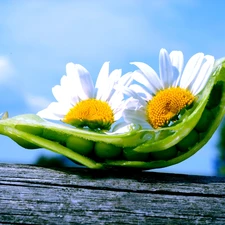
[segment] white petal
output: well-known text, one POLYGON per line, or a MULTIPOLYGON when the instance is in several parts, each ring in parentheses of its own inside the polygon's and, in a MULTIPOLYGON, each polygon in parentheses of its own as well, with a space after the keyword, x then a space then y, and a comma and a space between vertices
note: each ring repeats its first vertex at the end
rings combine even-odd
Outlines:
POLYGON ((68 86, 67 90, 66 87, 62 87, 62 86, 57 85, 52 88, 52 92, 55 98, 58 102, 74 105, 79 101, 77 97, 78 96, 71 96, 70 90, 68 86))
POLYGON ((125 86, 123 90, 124 94, 125 94, 129 96, 135 98, 133 99, 137 99, 143 106, 145 103, 145 101, 142 97, 132 90, 126 87, 125 86))
POLYGON ((119 103, 121 104, 116 105, 118 106, 113 108, 114 113, 117 113, 121 111, 122 110, 123 111, 124 110, 126 105, 126 101, 124 100, 119 103))
POLYGON ((65 76, 65 75, 61 78, 60 83, 61 84, 60 87, 62 88, 57 88, 56 92, 61 92, 59 93, 55 93, 55 90, 52 90, 53 94, 57 100, 58 102, 59 100, 57 99, 66 98, 62 101, 66 101, 72 104, 73 105, 75 105, 79 100, 76 90, 76 80, 75 76, 65 76), (60 95, 62 96, 59 96, 60 95))
POLYGON ((115 113, 114 111, 114 117, 115 121, 117 121, 122 117, 124 109, 124 107, 120 107, 120 109, 119 107, 115 113))
POLYGON ((134 85, 130 85, 129 88, 135 92, 140 94, 144 94, 146 99, 148 100, 152 99, 153 96, 150 94, 146 88, 136 84, 132 84, 134 85))
POLYGON ((191 90, 194 95, 197 95, 205 86, 212 72, 212 71, 214 64, 214 57, 212 56, 206 55, 205 58, 207 60, 203 65, 201 69, 192 86, 190 90, 191 90))
POLYGON ((147 120, 146 115, 144 110, 130 110, 128 109, 124 110, 124 112, 123 117, 125 122, 130 123, 138 124, 142 126, 143 127, 149 127, 151 126, 147 123, 146 118, 147 120))
POLYGON ((65 75, 64 74, 61 78, 60 82, 60 86, 65 87, 69 86, 68 85, 68 77, 65 75))
POLYGON ((90 73, 82 66, 78 64, 68 63, 66 66, 67 75, 70 77, 72 77, 72 76, 76 78, 75 88, 79 98, 83 100, 94 97, 94 87, 92 79, 90 73))
POLYGON ((108 94, 109 93, 105 93, 109 87, 109 62, 105 62, 102 67, 97 78, 97 80, 95 86, 97 92, 95 94, 95 98, 101 100, 105 97, 104 94, 108 94))
POLYGON ((180 81, 180 87, 185 88, 185 89, 188 88, 189 84, 195 79, 198 73, 204 59, 204 54, 202 53, 198 53, 196 54, 190 58, 186 65, 180 81))
POLYGON ((95 88, 101 88, 108 79, 109 73, 109 62, 105 62, 102 67, 99 73, 98 77, 96 81, 95 88))
POLYGON ((65 84, 62 86, 66 85, 70 85, 69 84, 73 85, 77 85, 77 79, 78 81, 77 75, 77 71, 74 70, 76 70, 75 68, 75 64, 71 62, 72 63, 67 63, 66 66, 66 75, 67 73, 66 79, 62 79, 65 77, 63 76, 61 80, 61 86, 64 82, 65 84))
POLYGON ((92 78, 89 72, 82 66, 78 64, 75 65, 75 66, 80 79, 81 88, 80 92, 82 89, 84 93, 84 97, 85 99, 89 98, 93 98, 94 96, 94 86, 92 78))
MULTIPOLYGON (((134 64, 135 65, 142 71, 143 75, 148 82, 150 85, 151 83, 152 88, 152 92, 155 93, 159 90, 162 89, 163 89, 163 87, 162 83, 159 78, 155 71, 148 65, 144 63, 140 62, 133 62, 130 64, 134 64)), ((145 83, 144 85, 146 86, 145 83)))
POLYGON ((125 107, 126 109, 139 110, 141 108, 146 106, 146 102, 145 101, 143 106, 138 100, 133 98, 134 97, 130 97, 130 98, 126 100, 125 107))
POLYGON ((117 90, 118 91, 115 91, 111 97, 108 102, 112 109, 114 109, 118 108, 121 103, 122 102, 124 97, 122 92, 117 90))
POLYGON ((170 58, 167 51, 165 49, 161 49, 160 51, 159 58, 159 69, 161 81, 163 85, 164 88, 168 88, 168 87, 172 86, 173 82, 173 72, 171 63, 170 58))
POLYGON ((121 69, 117 69, 115 70, 114 70, 110 73, 109 78, 110 82, 114 83, 113 84, 113 86, 116 82, 117 84, 122 74, 122 70, 121 69))
POLYGON ((71 107, 70 105, 58 103, 59 102, 52 102, 47 108, 37 113, 37 115, 39 115, 41 117, 48 119, 54 119, 53 117, 60 119, 62 119, 69 111, 71 107), (52 116, 52 118, 48 118, 50 117, 52 116))
POLYGON ((129 72, 125 74, 120 78, 120 79, 118 83, 120 85, 125 86, 129 86, 133 80, 133 72, 129 72))
POLYGON ((151 85, 153 84, 149 83, 149 82, 146 78, 142 72, 143 71, 134 71, 133 74, 133 79, 144 86, 145 86, 149 93, 154 94, 157 92, 156 88, 151 85))
MULTIPOLYGON (((102 84, 101 90, 99 87, 98 93, 99 91, 100 93, 100 89, 102 93, 102 94, 98 99, 102 100, 103 101, 109 101, 111 97, 115 91, 114 88, 115 84, 117 84, 122 72, 121 70, 113 70, 108 79, 108 81, 107 81, 103 84, 102 84)), ((99 94, 98 95, 99 97, 99 94)))
MULTIPOLYGON (((114 85, 115 92, 119 92, 123 95, 121 96, 124 97, 123 94, 123 89, 124 87, 128 87, 133 80, 133 72, 129 72, 127 73, 121 77, 120 78, 118 81, 118 83, 114 85)), ((114 96, 114 93, 113 94, 114 96)), ((112 99, 112 96, 111 97, 112 99)))
POLYGON ((65 93, 62 86, 58 85, 57 85, 52 88, 52 92, 55 98, 58 102, 61 102, 68 101, 68 97, 67 93, 65 93))
POLYGON ((103 100, 101 101, 106 101, 109 97, 112 91, 112 86, 111 88, 109 83, 105 83, 104 86, 103 86, 98 90, 97 91, 96 99, 103 100))
POLYGON ((43 118, 53 120, 60 120, 64 117, 61 117, 57 116, 51 112, 46 108, 47 109, 42 110, 37 113, 37 115, 43 118))
POLYGON ((182 73, 184 63, 184 59, 183 54, 181 51, 172 51, 169 56, 170 56, 170 58, 172 65, 174 80, 173 86, 177 87, 179 83, 182 73))
POLYGON ((76 97, 74 90, 76 88, 72 87, 72 82, 70 82, 68 77, 64 75, 61 79, 60 84, 62 85, 57 85, 52 88, 52 92, 55 98, 58 102, 64 102, 73 103, 73 102, 71 99, 75 98, 73 96, 75 95, 76 97))
POLYGON ((124 110, 123 117, 125 122, 130 123, 138 124, 142 126, 144 128, 149 128, 151 127, 149 123, 147 121, 146 114, 146 110, 147 102, 146 102, 142 105, 135 99, 131 98, 127 100, 126 109, 124 110))

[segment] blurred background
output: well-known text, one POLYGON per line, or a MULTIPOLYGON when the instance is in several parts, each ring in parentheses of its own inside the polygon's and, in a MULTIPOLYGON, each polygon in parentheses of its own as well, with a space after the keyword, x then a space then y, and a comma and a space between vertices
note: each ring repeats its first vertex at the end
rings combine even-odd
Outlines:
MULTIPOLYGON (((72 62, 82 64, 92 74, 94 81, 104 61, 110 61, 110 70, 122 68, 124 73, 137 69, 128 62, 137 61, 142 61, 149 64, 158 72, 158 56, 160 48, 165 48, 169 51, 176 50, 182 50, 186 61, 194 54, 198 52, 214 55, 216 59, 225 56, 225 16, 224 12, 225 1, 221 0, 156 0, 70 0, 60 1, 54 0, 9 0, 0 2, 0 112, 8 111, 11 117, 20 114, 35 113, 44 108, 51 102, 55 100, 50 89, 59 83, 61 78, 65 73, 65 63, 72 62)), ((225 173, 225 127, 221 125, 209 142, 197 153, 183 163, 156 171, 206 175, 221 175, 225 173)), ((0 136, 0 163, 34 163, 64 165, 66 161, 58 160, 58 156, 44 149, 34 150, 27 150, 22 148, 5 136, 0 136)))

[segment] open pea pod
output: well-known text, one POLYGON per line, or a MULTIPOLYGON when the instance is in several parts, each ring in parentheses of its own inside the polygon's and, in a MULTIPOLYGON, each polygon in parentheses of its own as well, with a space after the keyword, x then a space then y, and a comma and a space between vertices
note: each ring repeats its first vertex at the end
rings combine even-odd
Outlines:
POLYGON ((219 60, 206 86, 198 96, 196 102, 189 108, 182 111, 179 120, 169 127, 153 130, 140 129, 139 127, 131 126, 130 131, 122 134, 106 134, 50 122, 43 119, 36 115, 30 114, 17 116, 12 118, 3 118, 0 121, 0 133, 11 138, 23 147, 28 149, 45 148, 57 153, 64 155, 72 160, 90 168, 99 169, 110 167, 129 167, 147 169, 164 167, 178 163, 188 158, 199 150, 211 137, 220 123, 225 113, 225 64, 223 60, 219 60))

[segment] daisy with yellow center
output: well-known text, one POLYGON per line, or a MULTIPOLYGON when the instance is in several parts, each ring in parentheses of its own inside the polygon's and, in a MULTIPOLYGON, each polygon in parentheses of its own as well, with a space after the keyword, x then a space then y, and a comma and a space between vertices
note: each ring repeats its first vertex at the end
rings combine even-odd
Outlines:
POLYGON ((135 71, 133 77, 140 85, 136 84, 130 85, 129 88, 125 88, 125 93, 131 96, 127 104, 126 110, 124 112, 124 118, 126 122, 138 123, 143 127, 149 127, 149 125, 156 129, 161 127, 170 125, 170 123, 178 119, 181 110, 191 105, 197 98, 197 96, 205 86, 213 69, 214 61, 214 57, 209 55, 205 55, 202 53, 198 53, 191 57, 187 63, 184 69, 183 68, 184 61, 182 51, 173 51, 169 54, 165 49, 161 49, 159 56, 159 77, 157 74, 151 67, 144 63, 140 62, 136 62, 130 63, 137 66, 140 70, 135 71))
POLYGON ((61 120, 64 122, 80 128, 84 128, 86 127, 95 130, 109 130, 114 122, 121 118, 124 108, 124 96, 119 90, 115 90, 115 86, 118 85, 126 86, 130 84, 131 80, 131 73, 128 73, 121 77, 121 70, 114 70, 109 75, 109 62, 103 63, 103 65, 98 76, 95 86, 94 85, 90 74, 84 67, 78 64, 68 63, 66 66, 66 71, 67 75, 64 75, 61 79, 61 84, 53 87, 52 92, 57 101, 58 102, 53 102, 45 109, 37 113, 39 116, 48 119, 57 120, 61 120))

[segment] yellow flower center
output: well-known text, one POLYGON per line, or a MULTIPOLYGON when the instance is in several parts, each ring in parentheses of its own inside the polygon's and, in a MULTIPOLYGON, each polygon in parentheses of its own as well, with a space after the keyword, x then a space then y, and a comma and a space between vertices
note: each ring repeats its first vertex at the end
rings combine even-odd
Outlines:
POLYGON ((111 126, 114 121, 114 115, 112 110, 108 103, 100 100, 94 99, 88 99, 82 101, 78 103, 72 108, 70 110, 65 117, 64 116, 63 122, 70 124, 77 127, 88 127, 92 129, 100 129, 109 130, 111 126))
POLYGON ((147 104, 147 111, 146 109, 147 116, 147 120, 151 125, 155 129, 163 126, 168 125, 169 122, 178 115, 181 110, 192 103, 195 99, 195 97, 189 90, 178 87, 170 87, 172 88, 165 89, 158 92, 147 104))

